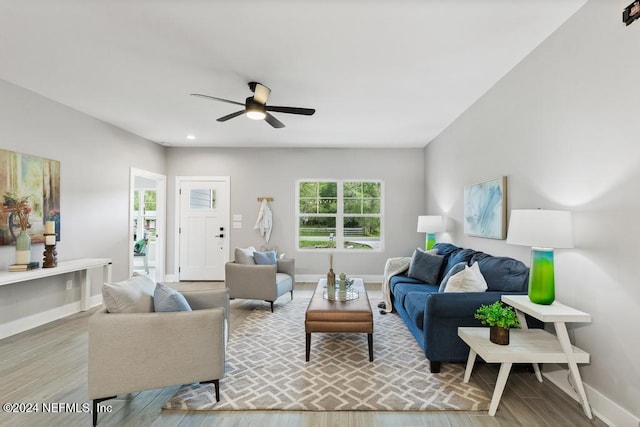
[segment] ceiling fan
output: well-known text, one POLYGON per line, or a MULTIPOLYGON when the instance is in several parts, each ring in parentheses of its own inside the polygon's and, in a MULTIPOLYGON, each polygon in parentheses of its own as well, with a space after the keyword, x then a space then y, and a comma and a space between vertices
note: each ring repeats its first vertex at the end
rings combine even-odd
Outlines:
POLYGON ((255 120, 264 120, 275 128, 282 128, 286 126, 272 115, 268 112, 274 112, 303 115, 313 115, 316 109, 294 107, 272 106, 266 105, 267 100, 271 91, 269 88, 257 82, 249 82, 248 84, 250 89, 255 95, 246 98, 244 105, 243 103, 202 94, 190 94, 190 95, 238 105, 244 106, 244 109, 224 116, 217 119, 218 122, 223 122, 241 115, 246 114, 248 118, 255 120))

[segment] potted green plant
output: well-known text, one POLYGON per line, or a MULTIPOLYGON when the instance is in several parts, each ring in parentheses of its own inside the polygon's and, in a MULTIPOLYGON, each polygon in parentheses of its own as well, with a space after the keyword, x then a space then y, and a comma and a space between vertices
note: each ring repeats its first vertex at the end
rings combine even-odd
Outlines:
POLYGON ((480 320, 482 324, 490 326, 490 341, 497 344, 504 345, 509 345, 509 329, 512 328, 520 327, 520 322, 513 308, 504 304, 500 301, 497 301, 489 305, 481 305, 477 310, 474 316, 476 319, 480 320))

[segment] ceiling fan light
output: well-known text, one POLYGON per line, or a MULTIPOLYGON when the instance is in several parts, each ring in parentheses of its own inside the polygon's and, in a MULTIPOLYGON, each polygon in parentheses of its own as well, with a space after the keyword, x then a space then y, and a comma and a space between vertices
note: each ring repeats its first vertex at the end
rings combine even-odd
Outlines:
POLYGON ((245 113, 247 117, 253 120, 261 120, 265 118, 266 116, 265 112, 257 110, 249 110, 245 113))

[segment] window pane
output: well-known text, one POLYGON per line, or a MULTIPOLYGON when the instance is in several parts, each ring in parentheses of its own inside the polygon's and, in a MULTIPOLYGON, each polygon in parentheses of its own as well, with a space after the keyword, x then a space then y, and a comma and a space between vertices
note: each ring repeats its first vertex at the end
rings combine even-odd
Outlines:
POLYGON ((376 249, 380 248, 380 218, 362 217, 344 217, 345 249, 376 249))
POLYGON ((318 212, 318 200, 316 199, 301 199, 299 209, 300 207, 300 213, 314 213, 314 214, 318 212))
POLYGON ((145 210, 155 211, 156 209, 156 191, 152 190, 146 190, 144 194, 145 204, 145 210))
POLYGON ((345 199, 344 202, 344 213, 353 214, 361 214, 362 212, 362 201, 359 199, 345 199))
POLYGON ((319 205, 319 213, 329 213, 336 214, 337 212, 337 199, 321 199, 319 205))
POLYGON ((190 209, 201 210, 210 210, 215 208, 215 190, 206 188, 204 189, 190 189, 189 202, 190 209))
POLYGON ((317 197, 318 193, 318 183, 316 182, 301 182, 300 185, 300 197, 317 197))
POLYGON ((344 185, 343 189, 344 197, 347 198, 351 198, 362 197, 362 183, 360 182, 345 182, 344 185))
POLYGON ((381 187, 380 183, 368 182, 364 182, 363 185, 363 193, 362 193, 364 197, 377 198, 381 197, 381 187))
POLYGON ((368 214, 379 214, 380 212, 380 199, 365 199, 363 202, 363 213, 368 214))
POLYGON ((303 217, 301 216, 299 221, 299 248, 331 248, 335 247, 336 217, 303 217))
POLYGON ((337 196, 337 183, 335 182, 322 182, 320 183, 319 184, 319 195, 320 197, 329 198, 336 198, 337 196))

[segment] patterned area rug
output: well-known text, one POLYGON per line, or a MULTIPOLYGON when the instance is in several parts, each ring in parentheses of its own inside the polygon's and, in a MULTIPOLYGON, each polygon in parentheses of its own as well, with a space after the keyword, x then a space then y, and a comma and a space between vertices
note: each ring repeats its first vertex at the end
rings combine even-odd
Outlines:
MULTIPOLYGON (((310 361, 305 363, 305 341, 304 318, 309 299, 296 299, 284 304, 278 304, 273 315, 268 307, 255 309, 230 337, 227 350, 226 375, 220 382, 221 402, 216 402, 213 384, 194 384, 182 387, 163 408, 178 410, 306 410, 315 411, 364 410, 388 411, 441 410, 488 410, 490 395, 472 382, 463 385, 464 365, 443 363, 441 373, 430 374, 428 360, 400 317, 395 314, 381 315, 374 311, 374 362, 368 362, 367 334, 312 334, 310 361)), ((372 307, 378 302, 371 301, 372 307)))

